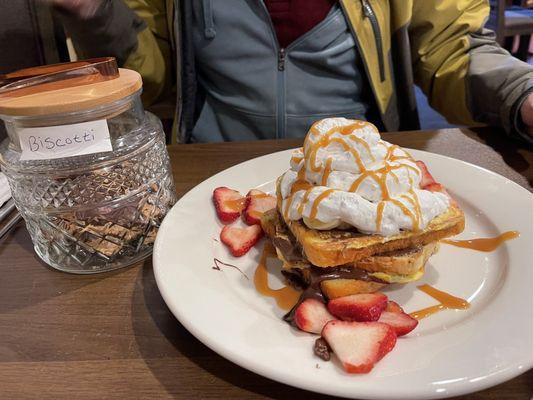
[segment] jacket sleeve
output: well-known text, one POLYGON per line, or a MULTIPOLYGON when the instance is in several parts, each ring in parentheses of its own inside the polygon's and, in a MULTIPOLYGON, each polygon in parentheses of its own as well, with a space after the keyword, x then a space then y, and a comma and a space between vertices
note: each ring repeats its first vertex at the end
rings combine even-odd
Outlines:
POLYGON ((93 17, 82 20, 71 14, 58 10, 59 16, 72 40, 79 58, 88 58, 108 56, 114 56, 117 60, 119 66, 136 70, 140 73, 143 79, 143 102, 147 105, 154 103, 163 93, 171 90, 171 56, 169 34, 166 21, 166 13, 164 0, 105 0, 93 17))
POLYGON ((527 141, 533 144, 533 138, 519 130, 519 108, 525 98, 533 89, 533 67, 513 57, 496 43, 494 32, 483 28, 490 10, 487 0, 414 0, 412 20, 410 31, 415 81, 427 95, 431 105, 454 123, 469 125, 480 123, 503 126, 508 133, 517 134, 527 141))

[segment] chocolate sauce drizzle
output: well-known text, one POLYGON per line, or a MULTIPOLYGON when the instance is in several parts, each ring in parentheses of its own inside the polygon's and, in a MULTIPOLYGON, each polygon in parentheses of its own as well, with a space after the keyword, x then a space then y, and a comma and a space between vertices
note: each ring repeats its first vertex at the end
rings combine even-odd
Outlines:
POLYGON ((383 281, 371 276, 365 271, 352 266, 324 267, 317 267, 310 264, 306 259, 303 253, 303 249, 292 233, 287 227, 278 213, 274 218, 274 224, 275 230, 272 234, 267 233, 271 240, 273 245, 282 253, 285 260, 291 262, 297 263, 301 262, 310 265, 303 269, 295 268, 288 270, 281 270, 288 281, 294 286, 300 287, 303 291, 298 301, 294 306, 283 318, 287 322, 295 327, 294 316, 295 310, 303 301, 309 298, 316 299, 326 304, 326 300, 321 290, 320 285, 324 280, 345 279, 353 279, 378 282, 383 283, 383 281))
POLYGON ((235 269, 239 271, 248 281, 249 279, 249 277, 238 267, 232 264, 226 263, 216 258, 214 258, 214 264, 216 265, 211 268, 215 270, 221 271, 220 265, 221 266, 230 267, 235 269))

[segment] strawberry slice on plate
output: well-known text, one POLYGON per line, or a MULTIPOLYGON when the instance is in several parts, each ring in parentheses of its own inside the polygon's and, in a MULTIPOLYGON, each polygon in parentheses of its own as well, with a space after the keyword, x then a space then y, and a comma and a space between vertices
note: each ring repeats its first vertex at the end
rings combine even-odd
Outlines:
POLYGON ((430 173, 426 165, 423 161, 418 160, 416 163, 421 172, 421 176, 420 187, 425 190, 427 186, 436 183, 435 179, 433 177, 430 173))
POLYGON ((260 218, 263 213, 276 207, 277 199, 273 196, 267 194, 259 190, 253 189, 247 194, 244 208, 243 217, 245 222, 249 225, 260 224, 260 218))
POLYGON ((356 294, 337 298, 329 301, 327 307, 330 313, 342 320, 347 321, 357 321, 361 322, 368 321, 374 321, 378 320, 382 312, 387 306, 387 298, 384 294, 377 292, 379 293, 361 294, 356 294))
POLYGON ((378 322, 384 323, 392 327, 395 331, 397 336, 401 336, 405 335, 413 330, 418 324, 418 320, 403 312, 392 312, 384 311, 379 318, 378 322))
POLYGON ((434 183, 429 184, 424 187, 424 189, 433 192, 440 192, 444 193, 448 195, 448 194, 445 188, 442 184, 436 182, 432 182, 434 183))
POLYGON ((384 311, 394 313, 403 313, 404 311, 402 307, 397 303, 391 300, 390 299, 387 303, 387 305, 384 311))
POLYGON ((368 373, 373 369, 374 365, 393 349, 396 343, 396 335, 394 330, 389 325, 378 322, 360 322, 330 321, 325 326, 321 334, 341 362, 346 372, 351 373, 368 373))
POLYGON ((219 219, 224 223, 229 223, 235 221, 240 215, 245 203, 245 197, 241 195, 238 191, 225 187, 218 187, 213 192, 213 202, 219 219))
POLYGON ((306 332, 320 334, 325 324, 330 321, 337 319, 329 313, 324 303, 316 299, 308 298, 301 303, 297 308, 294 315, 294 321, 299 329, 306 332))
POLYGON ((263 232, 259 225, 253 225, 244 228, 240 228, 235 226, 225 226, 220 233, 220 239, 229 249, 233 256, 239 257, 245 254, 261 239, 263 232))
POLYGON ((451 204, 456 206, 457 202, 452 198, 443 185, 435 181, 435 180, 429 172, 425 163, 419 160, 415 162, 423 174, 422 175, 420 183, 420 187, 425 190, 433 192, 439 192, 445 194, 450 200, 451 204))
POLYGON ((435 182, 428 185, 423 189, 433 192, 439 192, 445 195, 449 198, 451 204, 453 205, 457 205, 457 203, 455 199, 451 196, 443 185, 439 183, 435 182))

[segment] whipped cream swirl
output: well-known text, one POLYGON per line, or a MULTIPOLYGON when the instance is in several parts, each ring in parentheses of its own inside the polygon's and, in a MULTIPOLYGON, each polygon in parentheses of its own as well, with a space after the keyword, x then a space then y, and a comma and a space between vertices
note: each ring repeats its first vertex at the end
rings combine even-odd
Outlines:
POLYGON ((389 236, 396 234, 401 230, 423 230, 431 220, 449 209, 449 198, 444 194, 420 189, 421 172, 416 163, 406 151, 381 139, 376 127, 365 121, 356 121, 343 118, 328 118, 315 123, 306 137, 303 148, 295 151, 291 159, 291 168, 281 176, 279 194, 282 198, 282 211, 285 219, 296 220, 302 219, 307 226, 316 229, 326 229, 355 227, 363 233, 389 236))

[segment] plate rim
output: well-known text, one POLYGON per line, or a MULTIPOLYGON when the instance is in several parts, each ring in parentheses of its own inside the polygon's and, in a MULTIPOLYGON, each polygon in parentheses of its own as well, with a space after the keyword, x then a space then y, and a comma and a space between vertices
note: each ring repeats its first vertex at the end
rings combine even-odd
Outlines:
MULTIPOLYGON (((269 379, 304 390, 347 398, 374 399, 404 399, 406 394, 384 396, 380 393, 361 392, 349 394, 319 385, 310 385, 301 383, 285 377, 280 373, 275 373, 258 363, 250 363, 246 356, 230 350, 227 346, 212 339, 211 335, 197 328, 191 321, 187 320, 169 297, 165 283, 161 276, 162 270, 157 255, 162 244, 162 235, 158 234, 154 244, 154 250, 152 258, 154 274, 158 288, 164 301, 174 316, 189 332, 210 349, 231 362, 269 379)), ((526 365, 518 365, 483 376, 489 379, 484 379, 466 384, 449 386, 447 391, 443 394, 426 391, 417 393, 411 398, 446 398, 475 392, 498 385, 524 373, 533 368, 533 356, 526 365)), ((499 179, 504 179, 506 184, 510 184, 528 196, 533 196, 531 191, 507 177, 473 163, 444 155, 405 147, 408 152, 420 153, 420 160, 427 154, 445 161, 457 162, 474 168, 499 179)), ((233 169, 243 168, 249 163, 253 163, 260 159, 267 158, 284 153, 289 153, 297 147, 266 154, 246 160, 224 169, 198 183, 184 194, 180 198, 172 208, 167 215, 185 198, 204 184, 233 169)), ((159 229, 164 228, 167 220, 166 216, 159 229)))

